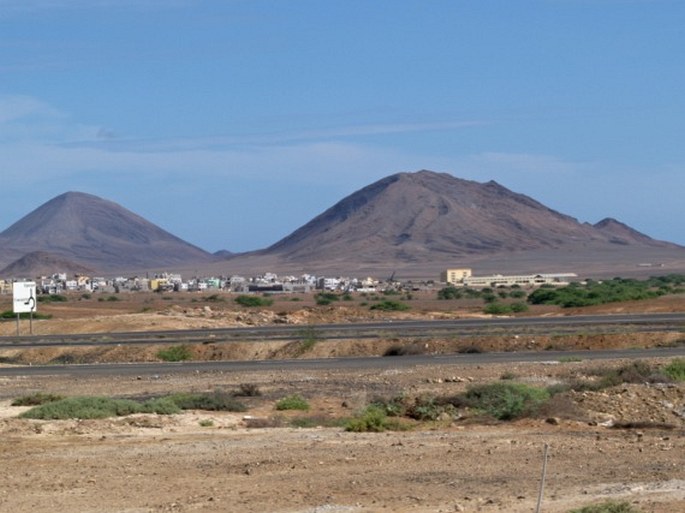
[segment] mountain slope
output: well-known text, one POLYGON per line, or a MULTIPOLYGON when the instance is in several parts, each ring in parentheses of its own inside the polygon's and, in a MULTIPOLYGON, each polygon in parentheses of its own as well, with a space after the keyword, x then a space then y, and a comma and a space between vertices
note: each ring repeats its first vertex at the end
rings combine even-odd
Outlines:
POLYGON ((35 251, 45 251, 55 255, 79 262, 86 266, 104 271, 156 267, 194 262, 208 262, 213 259, 210 254, 176 237, 117 204, 89 194, 74 192, 68 192, 50 200, 11 226, 0 234, 0 262, 9 262, 35 251))
POLYGON ((450 175, 423 170, 415 173, 399 173, 380 180, 348 196, 285 238, 263 251, 262 255, 275 255, 284 260, 308 262, 351 259, 361 262, 379 262, 386 261, 409 262, 439 260, 449 257, 559 248, 571 244, 636 244, 656 247, 669 244, 653 240, 626 227, 618 233, 617 222, 595 226, 579 223, 576 219, 552 210, 527 196, 515 193, 493 181, 483 184, 456 178, 450 175))
POLYGON ((32 278, 36 276, 46 275, 50 275, 56 272, 63 272, 69 275, 79 274, 86 275, 92 275, 94 270, 71 260, 41 251, 37 251, 26 254, 0 271, 0 276, 19 278, 32 278))

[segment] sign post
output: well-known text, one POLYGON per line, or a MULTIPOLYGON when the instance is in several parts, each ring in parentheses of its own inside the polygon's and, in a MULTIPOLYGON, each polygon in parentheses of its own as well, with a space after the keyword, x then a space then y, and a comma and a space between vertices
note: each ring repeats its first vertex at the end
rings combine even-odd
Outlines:
POLYGON ((22 282, 13 282, 13 310, 17 315, 17 335, 19 335, 19 321, 21 313, 29 313, 30 319, 30 333, 32 336, 32 325, 33 313, 37 310, 36 291, 36 283, 32 281, 26 281, 22 282))

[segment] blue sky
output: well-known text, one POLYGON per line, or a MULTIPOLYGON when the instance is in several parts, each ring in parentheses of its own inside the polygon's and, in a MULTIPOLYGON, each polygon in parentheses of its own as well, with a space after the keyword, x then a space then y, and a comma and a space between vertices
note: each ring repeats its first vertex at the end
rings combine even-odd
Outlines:
POLYGON ((385 176, 402 171, 429 169, 483 182, 493 179, 564 213, 592 223, 612 216, 654 237, 685 245, 685 1, 675 0, 0 0, 0 231, 62 191, 83 191, 110 199, 204 249, 242 251, 261 248, 277 241, 350 193, 385 176))

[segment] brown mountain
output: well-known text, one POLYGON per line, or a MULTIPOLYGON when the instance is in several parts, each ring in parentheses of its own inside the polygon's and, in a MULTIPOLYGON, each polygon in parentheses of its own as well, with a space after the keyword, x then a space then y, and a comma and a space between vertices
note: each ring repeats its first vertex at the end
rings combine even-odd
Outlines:
POLYGON ((25 255, 0 271, 0 276, 14 278, 31 278, 43 275, 50 275, 56 272, 63 272, 69 275, 79 274, 86 275, 92 275, 94 270, 71 260, 42 251, 36 251, 25 255))
POLYGON ((595 224, 594 227, 606 235, 612 243, 626 245, 640 243, 650 245, 660 244, 659 242, 615 219, 611 218, 606 218, 595 224))
POLYGON ((78 262, 87 267, 100 271, 152 268, 184 264, 210 262, 213 258, 210 254, 176 237, 117 204, 89 194, 69 191, 47 202, 11 226, 0 234, 0 264, 14 261, 29 253, 40 251, 78 262))
POLYGON ((388 262, 406 263, 415 262, 446 261, 455 258, 511 252, 554 250, 565 247, 574 248, 589 244, 595 249, 617 245, 679 248, 675 245, 654 240, 614 220, 606 220, 593 226, 553 210, 527 196, 513 192, 493 181, 481 183, 459 179, 448 174, 425 171, 401 173, 384 178, 348 196, 291 234, 258 254, 277 258, 283 262, 316 262, 349 260, 361 263, 388 262))

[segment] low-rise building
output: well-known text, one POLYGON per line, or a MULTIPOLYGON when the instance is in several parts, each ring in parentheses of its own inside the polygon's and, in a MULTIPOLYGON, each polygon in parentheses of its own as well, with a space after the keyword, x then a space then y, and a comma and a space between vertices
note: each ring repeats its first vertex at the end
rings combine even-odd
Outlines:
POLYGON ((578 276, 574 273, 546 273, 522 275, 505 275, 499 274, 484 276, 474 276, 470 269, 448 269, 441 274, 442 281, 450 285, 459 286, 474 287, 479 288, 505 286, 538 287, 542 285, 554 285, 559 286, 568 285, 571 279, 578 276))

